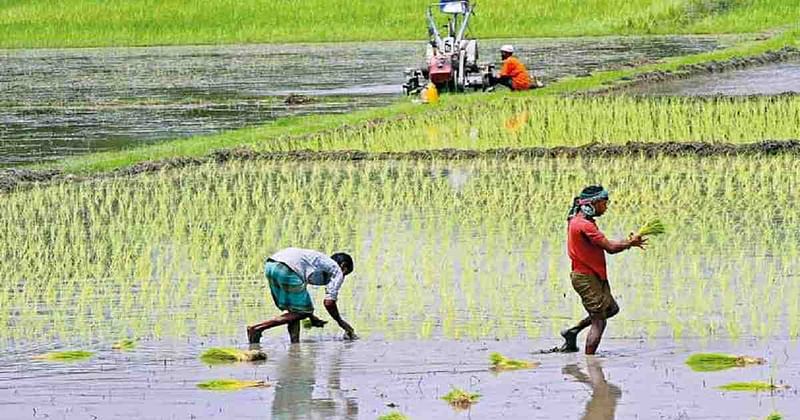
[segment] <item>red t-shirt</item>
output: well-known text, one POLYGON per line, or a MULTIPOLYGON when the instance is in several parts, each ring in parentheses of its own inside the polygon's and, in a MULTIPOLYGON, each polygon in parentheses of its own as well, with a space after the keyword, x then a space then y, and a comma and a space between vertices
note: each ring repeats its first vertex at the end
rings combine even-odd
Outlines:
POLYGON ((605 251, 600 245, 601 241, 605 238, 604 234, 600 231, 594 221, 586 218, 584 214, 579 213, 569 221, 568 228, 568 240, 567 244, 569 257, 572 259, 572 271, 583 274, 596 276, 603 280, 607 280, 605 251))

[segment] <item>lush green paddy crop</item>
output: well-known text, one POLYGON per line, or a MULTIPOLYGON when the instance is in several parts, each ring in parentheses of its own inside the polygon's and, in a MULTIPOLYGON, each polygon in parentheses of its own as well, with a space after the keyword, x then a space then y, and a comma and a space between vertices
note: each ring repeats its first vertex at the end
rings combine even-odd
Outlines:
POLYGON ((798 213, 790 210, 799 186, 794 156, 752 158, 659 158, 480 160, 462 162, 250 163, 203 167, 139 177, 44 186, 8 195, 0 202, 0 255, 5 263, 0 266, 0 340, 112 341, 127 337, 244 336, 244 325, 278 313, 269 300, 262 272, 264 257, 284 246, 351 251, 357 262, 341 293, 341 309, 362 335, 379 334, 389 337, 548 337, 583 312, 568 283, 569 267, 564 245, 566 211, 571 198, 587 183, 601 182, 612 190, 612 207, 599 223, 612 236, 623 236, 656 216, 671 228, 652 239, 650 249, 610 257, 610 281, 623 309, 609 334, 627 337, 685 337, 798 336, 800 332, 800 283, 798 279, 798 213))
MULTIPOLYGON (((201 2, 180 0, 142 1, 109 0, 101 2, 89 0, 64 0, 57 3, 43 0, 0 0, 0 47, 14 48, 239 43, 395 40, 400 39, 423 39, 426 35, 423 11, 431 0, 365 0, 351 1, 333 6, 327 1, 257 0, 212 0, 201 2)), ((795 2, 787 0, 599 0, 583 1, 543 0, 533 4, 511 0, 497 0, 479 4, 479 15, 474 21, 473 30, 480 37, 522 37, 668 33, 715 33, 752 32, 798 22, 800 14, 795 2)))

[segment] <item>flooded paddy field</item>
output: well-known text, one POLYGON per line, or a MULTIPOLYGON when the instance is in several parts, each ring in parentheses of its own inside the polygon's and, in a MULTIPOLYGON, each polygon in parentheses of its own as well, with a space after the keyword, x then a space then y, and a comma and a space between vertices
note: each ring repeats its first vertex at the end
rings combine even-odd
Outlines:
MULTIPOLYGON (((785 210, 798 188, 795 157, 596 158, 480 159, 459 162, 231 163, 129 178, 44 186, 7 195, 0 205, 6 221, 1 228, 0 294, 0 401, 11 418, 84 418, 375 418, 394 409, 417 418, 763 418, 775 410, 790 418, 799 414, 796 388, 800 382, 800 303, 798 214, 785 210), (340 308, 363 339, 344 343, 335 327, 303 333, 305 342, 292 348, 283 329, 270 331, 261 342, 269 358, 264 363, 206 367, 197 356, 210 345, 247 348, 244 326, 277 314, 268 298, 262 271, 263 258, 283 246, 300 245, 327 251, 351 251, 356 267, 340 292, 340 308), (601 182, 612 191, 611 208, 598 224, 611 236, 621 237, 655 216, 664 221, 668 232, 651 240, 649 250, 610 256, 610 280, 623 312, 611 321, 598 358, 534 352, 559 344, 558 331, 584 314, 569 284, 564 232, 569 201, 586 183, 601 182), (764 357, 767 365, 706 373, 693 372, 683 363, 690 354, 707 350, 764 357), (197 390, 200 381, 227 378, 268 381, 272 386, 227 394, 197 390), (542 363, 536 369, 496 374, 489 372, 488 354, 494 352, 542 363), (727 392, 716 389, 730 381, 772 380, 794 388, 759 394, 727 392), (97 352, 91 360, 66 364, 31 360, 37 354, 70 348, 97 352), (483 395, 469 411, 455 411, 439 399, 453 386, 483 395), (121 338, 138 338, 137 348, 125 353, 109 349, 121 338)), ((322 290, 312 290, 316 305, 321 309, 322 290)))
POLYGON ((710 96, 715 95, 733 96, 758 95, 796 94, 800 93, 800 62, 790 62, 773 64, 752 68, 733 71, 719 74, 713 73, 660 83, 647 84, 630 89, 626 92, 637 94, 650 95, 710 96))
MULTIPOLYGON (((383 105, 399 100, 402 94, 403 69, 420 65, 424 51, 424 42, 393 42, 387 43, 133 48, 46 50, 0 50, 0 166, 55 159, 69 155, 106 150, 112 150, 179 137, 213 133, 268 122, 280 117, 313 113, 338 113, 366 107, 383 105), (313 96, 312 102, 287 105, 283 100, 291 93, 313 96)), ((482 61, 499 61, 496 51, 501 43, 514 42, 531 71, 548 81, 571 75, 583 75, 594 71, 644 63, 662 58, 709 51, 731 45, 742 37, 625 37, 487 41, 482 43, 482 61)))

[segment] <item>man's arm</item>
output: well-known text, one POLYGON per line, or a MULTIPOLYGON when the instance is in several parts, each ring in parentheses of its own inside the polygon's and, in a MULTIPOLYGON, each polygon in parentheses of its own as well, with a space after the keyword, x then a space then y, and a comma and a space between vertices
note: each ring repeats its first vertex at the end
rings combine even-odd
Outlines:
POLYGON ((640 236, 631 234, 628 239, 622 240, 608 240, 603 233, 599 231, 596 226, 592 224, 585 228, 584 233, 589 240, 595 245, 600 247, 610 254, 615 254, 631 248, 636 247, 643 249, 646 242, 646 240, 640 236))
POLYGON ((605 250, 608 254, 615 254, 631 248, 637 247, 643 250, 647 240, 637 235, 631 235, 628 239, 622 240, 609 240, 604 237, 596 243, 599 246, 605 250))
POLYGON ((345 332, 348 338, 352 339, 356 338, 354 330, 341 316, 339 312, 336 300, 328 298, 324 299, 324 305, 326 309, 330 315, 345 332))

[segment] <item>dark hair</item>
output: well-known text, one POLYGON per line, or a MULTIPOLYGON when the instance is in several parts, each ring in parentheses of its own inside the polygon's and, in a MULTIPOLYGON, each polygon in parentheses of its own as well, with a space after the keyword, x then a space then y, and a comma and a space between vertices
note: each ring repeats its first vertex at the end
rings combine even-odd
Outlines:
POLYGON ((349 272, 352 272, 354 269, 354 263, 352 258, 348 253, 337 252, 339 253, 334 253, 331 257, 335 262, 341 266, 344 265, 349 268, 349 272))

